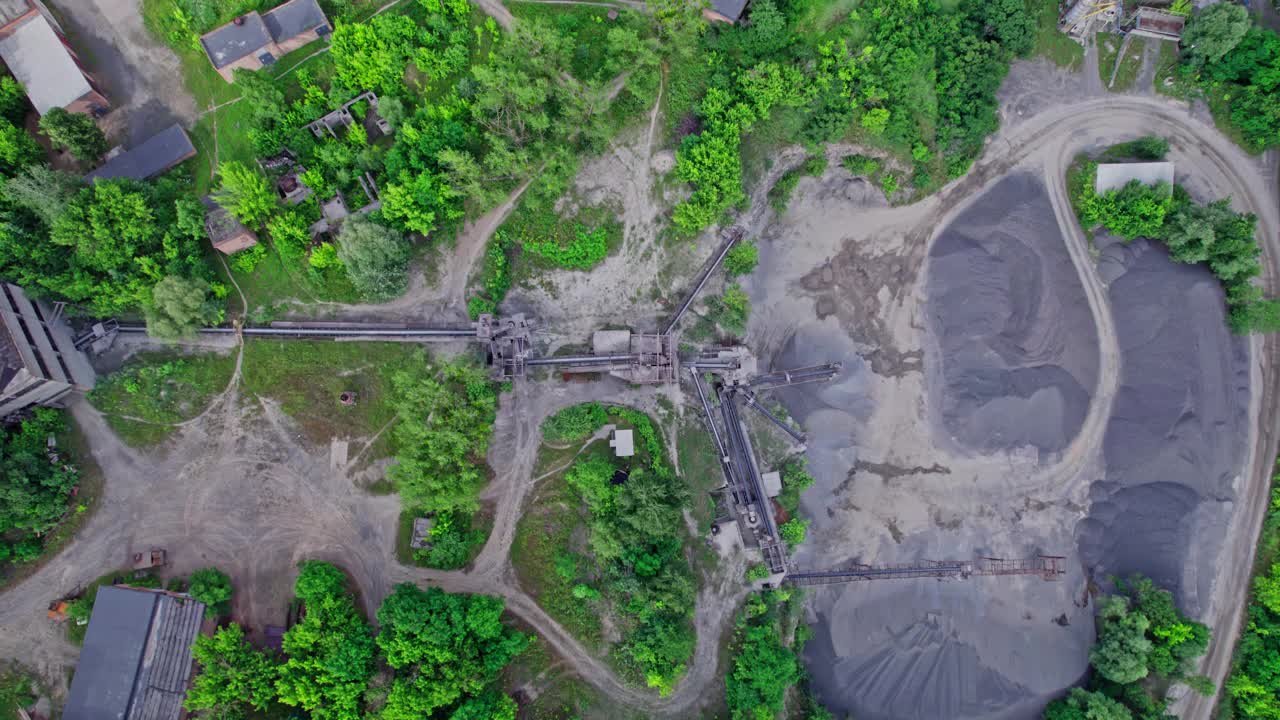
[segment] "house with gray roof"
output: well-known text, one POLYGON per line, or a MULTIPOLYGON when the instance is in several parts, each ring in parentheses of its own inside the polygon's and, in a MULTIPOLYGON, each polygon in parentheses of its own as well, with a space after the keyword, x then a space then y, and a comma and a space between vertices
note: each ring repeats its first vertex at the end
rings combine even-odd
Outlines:
POLYGON ((187 595, 121 586, 103 586, 97 592, 83 646, 62 716, 63 720, 178 720, 193 669, 192 646, 201 629, 205 606, 187 595))
POLYGON ((227 82, 233 82, 235 69, 257 70, 273 63, 284 55, 331 33, 332 27, 317 0, 290 0, 265 13, 251 12, 202 36, 200 42, 214 67, 227 82))
POLYGON ((195 155, 196 150, 186 131, 179 124, 174 124, 131 149, 111 156, 103 165, 89 173, 85 178, 89 181, 124 177, 136 180, 146 180, 157 176, 195 155))
POLYGON ((702 13, 704 18, 711 21, 722 22, 732 24, 738 22, 744 13, 749 0, 711 0, 710 5, 703 8, 702 13))
POLYGON ((23 85, 32 104, 41 116, 56 106, 72 112, 99 115, 109 110, 109 103, 93 77, 83 65, 78 55, 72 50, 55 18, 39 0, 0 0, 0 56, 16 79, 23 85))

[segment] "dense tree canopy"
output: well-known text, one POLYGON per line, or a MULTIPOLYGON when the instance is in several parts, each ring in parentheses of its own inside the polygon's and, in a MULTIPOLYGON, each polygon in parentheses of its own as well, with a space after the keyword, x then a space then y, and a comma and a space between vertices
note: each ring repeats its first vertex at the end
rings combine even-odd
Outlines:
POLYGON ((68 149, 75 157, 84 162, 93 163, 106 153, 108 146, 105 136, 92 117, 81 113, 71 113, 60 107, 53 107, 40 118, 39 126, 42 132, 47 135, 54 145, 68 149))
POLYGON ((274 684, 277 668, 272 661, 248 643, 239 625, 233 623, 214 632, 212 636, 198 635, 192 648, 192 655, 198 666, 198 671, 187 693, 184 708, 207 720, 242 720, 251 711, 262 712, 272 705, 276 697, 274 684))
POLYGON ((1251 26, 1251 19, 1245 7, 1234 3, 1216 3, 1206 7, 1196 14, 1187 25, 1182 36, 1180 45, 1190 60, 1197 64, 1216 63, 1237 46, 1251 26))
POLYGON ((40 408, 32 416, 4 430, 0 442, 0 536, 33 537, 46 532, 55 526, 66 512, 69 494, 79 481, 79 471, 68 457, 55 464, 48 455, 47 438, 65 430, 65 419, 61 411, 40 408))
POLYGON ((412 249, 400 231, 377 224, 363 217, 353 217, 344 222, 338 238, 337 257, 343 264, 352 283, 366 300, 383 301, 402 295, 407 287, 407 268, 412 249))
POLYGON ((193 572, 190 577, 188 591, 192 597, 206 605, 206 616, 210 618, 216 618, 225 614, 229 611, 232 594, 232 587, 229 575, 216 568, 210 567, 200 569, 193 572))
MULTIPOLYGON (((501 623, 503 602, 496 597, 448 594, 434 588, 423 590, 412 584, 397 585, 378 611, 380 630, 376 641, 387 663, 397 672, 381 716, 385 720, 413 720, 484 699, 486 690, 496 678, 501 669, 525 648, 528 638, 501 623)), ((508 698, 491 710, 504 712, 515 707, 508 698)))

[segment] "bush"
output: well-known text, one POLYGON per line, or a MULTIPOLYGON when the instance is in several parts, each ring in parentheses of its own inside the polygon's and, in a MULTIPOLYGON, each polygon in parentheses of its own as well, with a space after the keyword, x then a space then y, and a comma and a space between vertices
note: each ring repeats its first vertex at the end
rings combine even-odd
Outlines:
POLYGON ((793 549, 805 541, 809 521, 796 518, 794 518, 782 524, 779 528, 779 533, 781 537, 787 544, 789 549, 793 549))
POLYGON ((232 266, 234 270, 245 274, 252 273, 260 262, 266 258, 268 252, 266 245, 261 242, 249 248, 241 251, 234 254, 232 258, 232 266))
POLYGON ((745 240, 737 243, 726 255, 723 262, 724 270, 729 277, 734 277, 752 274, 758 263, 758 248, 754 240, 745 240))
POLYGON ((762 563, 751 566, 747 571, 745 577, 748 582, 754 582, 766 579, 771 574, 767 566, 762 563))
POLYGON ((857 154, 845 156, 840 163, 853 175, 858 176, 871 177, 880 171, 881 167, 880 163, 877 159, 863 155, 857 154))
POLYGON ((583 403, 559 411, 545 420, 541 427, 544 438, 550 441, 575 441, 584 439, 608 422, 607 410, 600 403, 583 403))
POLYGON ((748 297, 739 285, 735 283, 727 286, 722 296, 710 298, 708 302, 709 312, 708 317, 729 334, 738 335, 745 333, 750 311, 750 302, 748 297))
POLYGON ((212 619, 225 615, 228 611, 233 590, 229 577, 219 569, 210 567, 197 570, 190 575, 188 594, 206 606, 205 617, 212 619))
POLYGON ((608 230, 604 227, 589 229, 578 223, 573 239, 567 244, 562 244, 554 240, 537 241, 525 240, 522 245, 525 250, 549 261, 559 267, 576 270, 588 270, 601 262, 608 255, 608 230))

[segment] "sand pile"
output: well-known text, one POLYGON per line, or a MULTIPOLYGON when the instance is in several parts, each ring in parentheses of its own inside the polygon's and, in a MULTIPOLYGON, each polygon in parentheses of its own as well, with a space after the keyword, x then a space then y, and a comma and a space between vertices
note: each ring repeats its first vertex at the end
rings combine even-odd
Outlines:
POLYGON ((1024 594, 1032 601, 1057 605, 1056 588, 1041 581, 986 578, 964 581, 917 580, 898 583, 859 583, 845 588, 816 590, 812 603, 822 628, 805 647, 805 661, 822 701, 834 711, 849 711, 860 720, 954 720, 958 718, 1037 718, 1046 697, 1079 676, 1082 642, 1070 628, 1059 627, 1047 613, 1013 613, 991 595, 1024 594))
POLYGON ((1065 448, 1079 431, 1089 407, 1090 391, 1097 381, 1098 363, 1096 331, 1081 283, 1065 247, 1042 181, 1027 173, 1006 177, 963 212, 936 238, 930 252, 927 282, 929 326, 937 340, 926 366, 941 370, 940 398, 934 403, 946 431, 965 448, 986 453, 1032 445, 1043 458, 1065 448))
POLYGON ((1216 558, 1231 510, 1232 483, 1247 452, 1249 392, 1248 348, 1244 339, 1231 335, 1225 325, 1223 292, 1206 268, 1173 263, 1162 248, 1140 240, 1129 245, 1105 240, 1099 270, 1109 283, 1109 293, 1122 357, 1120 386, 1104 438, 1105 475, 1090 487, 1090 514, 1075 530, 1082 560, 1099 574, 1142 572, 1170 588, 1179 588, 1184 609, 1194 614, 1208 598, 1213 573, 1198 573, 1196 557, 1216 558))

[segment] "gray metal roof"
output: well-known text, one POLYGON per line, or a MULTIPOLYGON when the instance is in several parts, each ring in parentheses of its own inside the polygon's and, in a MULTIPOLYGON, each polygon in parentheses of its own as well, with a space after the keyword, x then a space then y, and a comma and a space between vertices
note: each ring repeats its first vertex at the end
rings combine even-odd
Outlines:
POLYGON ((328 26, 327 18, 316 0, 291 0, 276 7, 263 16, 263 20, 271 36, 277 43, 294 37, 304 32, 314 30, 321 26, 328 26))
POLYGON ((747 4, 748 0, 712 0, 712 6, 715 11, 733 21, 737 21, 741 16, 747 4))
POLYGON ((220 69, 262 48, 271 42, 271 37, 261 16, 255 11, 242 16, 243 23, 237 26, 233 21, 201 37, 200 41, 215 68, 220 69))
POLYGON ((88 180, 117 178, 122 177, 138 180, 143 180, 155 177, 195 154, 196 150, 185 130, 179 124, 174 124, 135 147, 109 160, 101 166, 87 175, 88 180))
POLYGON ((90 92, 92 88, 60 39, 43 15, 39 15, 22 24, 9 36, 0 40, 0 54, 16 79, 23 85, 32 104, 41 115, 55 107, 64 107, 90 92))
POLYGON ((1170 162, 1135 162, 1133 163, 1121 163, 1101 164, 1097 166, 1095 189, 1096 193, 1103 193, 1109 190, 1119 189, 1136 179, 1146 185, 1154 185, 1160 182, 1168 184, 1171 190, 1174 180, 1174 164, 1170 162))
POLYGON ((161 593, 105 585, 98 590, 80 658, 72 682, 62 720, 177 720, 192 666, 191 647, 199 630, 204 605, 194 600, 177 598, 161 593))
POLYGON ((21 16, 33 9, 31 4, 26 0, 0 0, 0 25, 4 25, 21 16))

